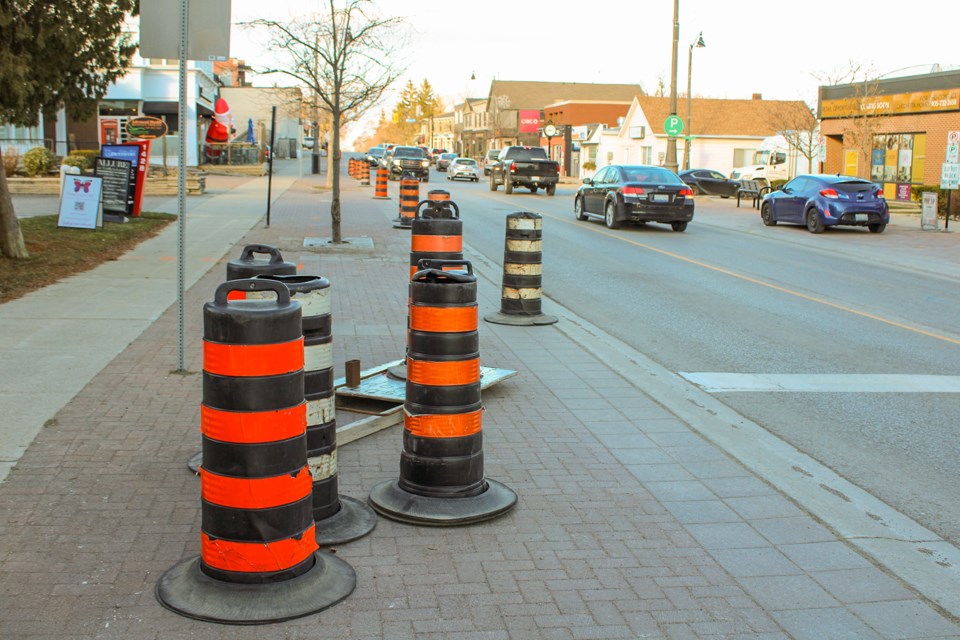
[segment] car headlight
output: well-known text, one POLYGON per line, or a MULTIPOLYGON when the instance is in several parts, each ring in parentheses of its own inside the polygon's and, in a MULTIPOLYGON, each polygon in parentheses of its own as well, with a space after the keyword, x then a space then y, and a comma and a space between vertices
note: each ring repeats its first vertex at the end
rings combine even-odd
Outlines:
POLYGON ((424 167, 429 167, 429 160, 425 160, 421 161, 421 166, 424 167))

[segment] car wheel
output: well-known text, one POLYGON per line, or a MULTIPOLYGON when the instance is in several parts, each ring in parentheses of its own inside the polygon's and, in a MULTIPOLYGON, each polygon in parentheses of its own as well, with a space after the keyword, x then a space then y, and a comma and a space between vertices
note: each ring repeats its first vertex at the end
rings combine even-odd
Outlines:
POLYGON ((824 225, 820 219, 819 212, 814 208, 808 209, 805 217, 807 230, 814 234, 818 234, 824 232, 824 225))
POLYGON ((479 177, 475 177, 474 179, 473 177, 473 182, 475 182, 475 183, 479 181, 479 177))
POLYGON ((554 196, 556 191, 556 184, 549 184, 546 188, 546 192, 548 196, 554 196))
POLYGON ((532 194, 536 194, 538 191, 538 186, 531 186, 529 188, 532 194))
POLYGON ((605 224, 610 229, 618 229, 620 226, 620 221, 616 217, 616 203, 612 200, 607 202, 605 209, 605 224))
POLYGON ((726 195, 721 195, 723 196, 719 196, 723 199, 728 199, 732 196, 726 195))
POLYGON ((761 217, 762 221, 765 226, 774 226, 777 224, 777 220, 775 219, 773 214, 772 207, 769 203, 764 203, 761 208, 761 217))
POLYGON ((493 175, 491 173, 489 180, 489 190, 492 191, 497 191, 498 186, 495 180, 493 175))
POLYGON ((583 207, 583 201, 581 197, 576 197, 574 205, 574 215, 577 220, 583 221, 588 219, 588 215, 584 212, 583 207))
POLYGON ((880 223, 873 224, 868 224, 868 228, 871 233, 881 233, 886 229, 886 224, 880 223))
POLYGON ((512 194, 513 190, 513 186, 509 179, 505 177, 504 185, 505 193, 509 195, 510 194, 512 194))
POLYGON ((684 221, 676 221, 671 223, 671 227, 674 232, 683 232, 687 227, 688 222, 684 221))
POLYGON ((430 179, 429 180, 429 175, 424 175, 423 178, 422 182, 425 183, 429 183, 430 179))

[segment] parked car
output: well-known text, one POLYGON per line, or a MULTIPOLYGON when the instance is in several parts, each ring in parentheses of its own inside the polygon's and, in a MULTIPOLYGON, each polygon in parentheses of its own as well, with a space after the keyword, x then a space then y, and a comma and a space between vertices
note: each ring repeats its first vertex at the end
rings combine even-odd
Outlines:
POLYGON ((489 149, 486 153, 483 164, 483 175, 487 176, 490 174, 492 166, 496 163, 500 150, 498 149, 489 149))
POLYGON ((422 148, 415 146, 396 146, 384 156, 389 158, 387 166, 389 179, 400 179, 404 173, 414 174, 421 182, 429 182, 430 162, 425 152, 422 148))
POLYGON ((682 171, 678 174, 682 181, 691 187, 695 195, 716 195, 726 199, 736 195, 741 185, 739 180, 729 179, 718 171, 707 169, 690 169, 682 171))
POLYGON ((447 180, 456 180, 459 178, 465 178, 474 182, 479 182, 479 169, 477 161, 471 158, 458 158, 453 159, 447 169, 447 180))
POLYGON ((873 233, 882 233, 889 222, 889 209, 881 187, 870 181, 853 176, 816 174, 812 175, 800 175, 783 185, 781 189, 767 194, 761 204, 761 218, 765 226, 773 226, 780 222, 805 225, 811 233, 822 233, 827 226, 865 226, 873 233))
POLYGON ((640 223, 653 222, 669 224, 675 232, 683 232, 694 215, 693 190, 681 180, 677 174, 663 167, 640 165, 611 165, 600 169, 592 178, 585 178, 575 195, 574 208, 575 217, 579 220, 585 220, 592 216, 599 216, 603 218, 607 227, 613 229, 619 228, 622 222, 631 221, 640 223))
POLYGON ((436 161, 436 167, 438 171, 446 171, 450 163, 457 157, 457 153, 452 153, 446 152, 439 155, 436 161))

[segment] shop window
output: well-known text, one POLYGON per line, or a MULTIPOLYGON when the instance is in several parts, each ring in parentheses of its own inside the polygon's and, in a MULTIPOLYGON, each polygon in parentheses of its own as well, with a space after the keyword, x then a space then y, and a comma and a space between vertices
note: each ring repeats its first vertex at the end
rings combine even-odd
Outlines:
POLYGON ((733 151, 733 167, 743 167, 752 164, 752 160, 755 149, 749 149, 735 148, 733 151))
POLYGON ((652 147, 646 146, 641 148, 641 152, 642 156, 641 160, 641 164, 649 165, 652 164, 652 147))
POLYGON ((925 134, 881 134, 874 136, 870 159, 870 176, 872 180, 879 182, 904 184, 914 182, 922 182, 925 154, 925 134))

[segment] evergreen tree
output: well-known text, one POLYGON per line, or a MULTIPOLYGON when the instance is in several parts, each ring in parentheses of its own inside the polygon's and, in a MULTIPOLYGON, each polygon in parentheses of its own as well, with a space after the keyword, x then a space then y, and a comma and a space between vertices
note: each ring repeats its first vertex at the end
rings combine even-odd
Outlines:
MULTIPOLYGON (((64 106, 73 117, 82 118, 94 113, 97 100, 103 96, 112 82, 124 74, 136 47, 121 32, 126 15, 138 13, 139 0, 90 0, 86 2, 71 0, 4 0, 0 5, 0 122, 23 126, 36 126, 41 112, 51 116, 64 106)), ((15 258, 28 258, 4 173, 0 169, 0 255, 15 258)))

